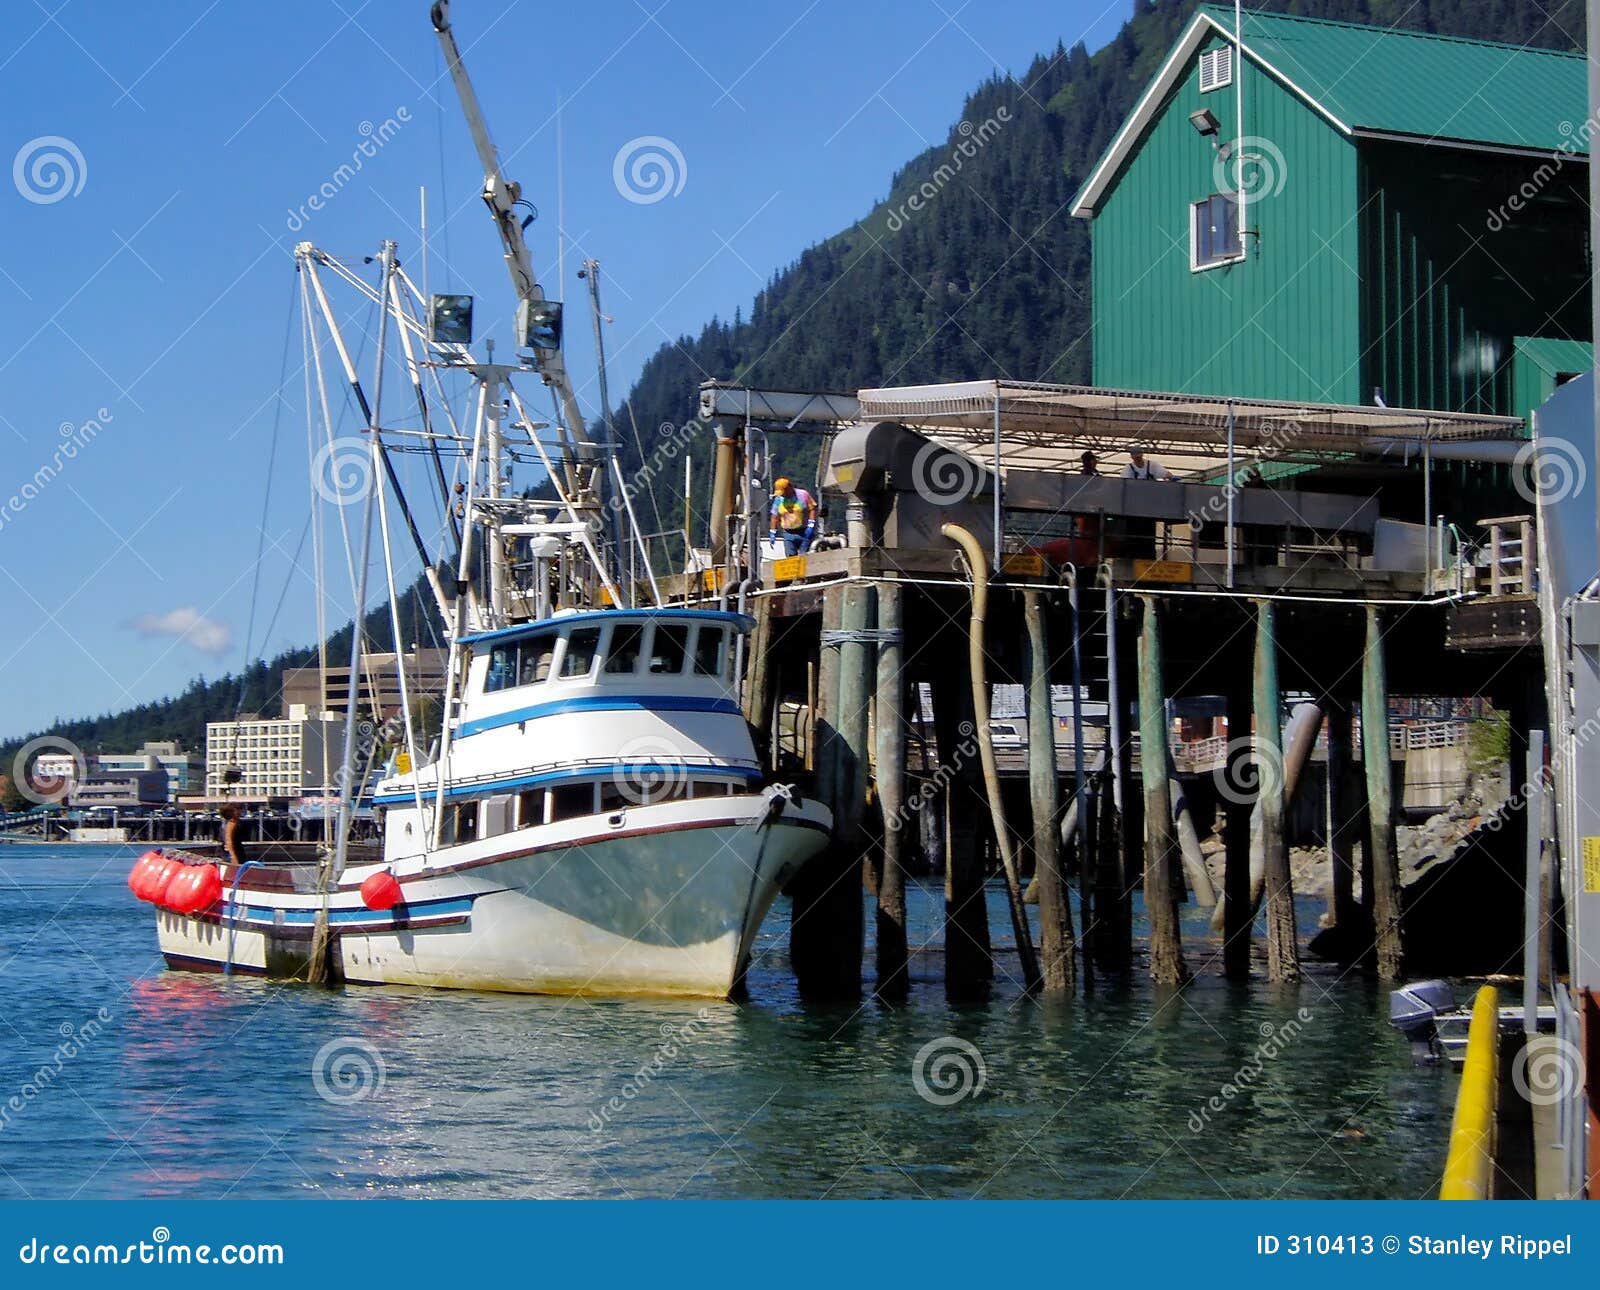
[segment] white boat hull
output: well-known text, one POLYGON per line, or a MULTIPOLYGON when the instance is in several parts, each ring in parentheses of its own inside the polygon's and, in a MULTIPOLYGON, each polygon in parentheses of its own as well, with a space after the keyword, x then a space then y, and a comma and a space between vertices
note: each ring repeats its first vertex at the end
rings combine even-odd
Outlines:
MULTIPOLYGON (((534 993, 726 997, 737 987, 761 922, 782 885, 827 842, 828 813, 816 803, 778 805, 770 792, 661 804, 502 834, 389 865, 402 886, 403 902, 390 911, 368 911, 359 894, 359 883, 380 865, 352 870, 328 900, 330 974, 343 981, 534 993)), ((158 912, 160 947, 172 967, 305 977, 321 898, 312 890, 291 890, 283 871, 264 869, 243 874, 236 902, 197 916, 158 912)))

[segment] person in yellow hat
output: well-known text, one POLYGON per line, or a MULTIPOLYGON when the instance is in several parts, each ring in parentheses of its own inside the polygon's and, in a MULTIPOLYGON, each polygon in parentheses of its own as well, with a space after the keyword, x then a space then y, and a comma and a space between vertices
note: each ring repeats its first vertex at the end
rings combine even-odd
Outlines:
POLYGON ((769 532, 773 537, 782 537, 787 555, 794 556, 806 551, 815 535, 818 510, 816 502, 807 490, 795 487, 789 479, 781 478, 775 481, 770 509, 769 532))

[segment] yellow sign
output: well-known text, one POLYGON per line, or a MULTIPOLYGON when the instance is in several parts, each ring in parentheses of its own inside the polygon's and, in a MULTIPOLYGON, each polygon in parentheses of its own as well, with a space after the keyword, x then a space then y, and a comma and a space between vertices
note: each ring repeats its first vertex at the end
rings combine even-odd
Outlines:
POLYGON ((1002 571, 1007 574, 1030 576, 1043 576, 1045 569, 1045 562, 1042 555, 1030 553, 1007 553, 1002 555, 1002 571))
POLYGON ((716 569, 706 569, 701 572, 701 585, 703 590, 714 592, 722 590, 726 575, 725 570, 718 568, 716 569))
POLYGON ((1187 583, 1192 580, 1192 567, 1189 563, 1180 561, 1135 559, 1134 564, 1135 580, 1142 582, 1187 583))
POLYGON ((1600 836, 1584 836, 1582 840, 1583 885, 1586 894, 1600 894, 1600 836))
POLYGON ((412 768, 411 757, 407 751, 402 750, 398 752, 395 758, 395 774, 409 774, 412 768))
POLYGON ((605 606, 610 606, 615 603, 609 589, 602 585, 597 592, 597 599, 600 605, 605 606))
POLYGON ((806 558, 802 556, 794 556, 773 561, 771 566, 773 579, 777 582, 790 582, 803 578, 806 573, 806 558))

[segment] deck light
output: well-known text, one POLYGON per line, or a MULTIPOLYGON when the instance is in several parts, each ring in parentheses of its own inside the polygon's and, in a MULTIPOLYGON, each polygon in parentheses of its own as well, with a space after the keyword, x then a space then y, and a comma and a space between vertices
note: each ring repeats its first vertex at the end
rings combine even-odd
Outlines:
POLYGON ((560 301, 544 300, 524 300, 518 308, 517 321, 518 348, 554 351, 561 349, 562 327, 562 305, 560 301))
POLYGON ((1203 108, 1190 113, 1188 119, 1198 133, 1203 137, 1211 137, 1218 133, 1220 126, 1219 121, 1209 109, 1203 108))
POLYGON ((429 314, 429 329, 431 341, 436 344, 470 345, 472 340, 473 297, 469 295, 451 294, 435 294, 431 296, 429 314))

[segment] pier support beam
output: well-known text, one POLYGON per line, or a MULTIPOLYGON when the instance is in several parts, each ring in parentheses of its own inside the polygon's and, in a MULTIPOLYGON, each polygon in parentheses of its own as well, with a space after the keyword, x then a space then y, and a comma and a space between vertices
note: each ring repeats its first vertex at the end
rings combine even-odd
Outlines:
POLYGON ((1225 812, 1224 892, 1222 901, 1223 963, 1224 975, 1230 981, 1247 981, 1251 974, 1254 912, 1251 896, 1251 868, 1253 799, 1237 789, 1252 780, 1247 767, 1252 754, 1251 725, 1252 698, 1241 671, 1236 672, 1225 699, 1228 731, 1227 764, 1223 773, 1225 812))
POLYGON ((963 654, 950 653, 951 667, 937 671, 930 679, 939 765, 934 774, 944 783, 945 898, 944 948, 946 994, 954 1000, 984 995, 993 979, 993 964, 977 826, 986 808, 978 772, 979 757, 970 685, 963 654))
POLYGON ((1366 608, 1361 717, 1363 758, 1367 784, 1372 917, 1374 923, 1376 972, 1382 979, 1397 980, 1403 973, 1403 959, 1400 924, 1398 860, 1393 820, 1393 784, 1389 742, 1388 693, 1381 624, 1376 606, 1366 608))
POLYGON ((1328 928, 1336 930, 1338 943, 1348 945, 1360 926, 1359 912, 1354 897, 1354 843, 1358 836, 1359 796, 1353 773, 1353 742, 1350 704, 1332 697, 1324 700, 1327 736, 1326 787, 1327 792, 1326 845, 1330 868, 1330 894, 1326 918, 1328 928))
POLYGON ((1285 831, 1286 800, 1275 608, 1270 600, 1258 604, 1254 678, 1255 744, 1267 911, 1268 976, 1271 981, 1294 981, 1301 978, 1292 882, 1285 831))
MULTIPOLYGON (((845 587, 828 587, 824 592, 815 735, 816 794, 834 810, 834 835, 829 849, 801 869, 791 884, 791 962, 802 996, 809 999, 850 999, 860 995, 864 933, 860 883, 859 814, 851 820, 840 805, 848 800, 855 768, 847 764, 851 748, 840 732, 847 721, 841 694, 842 670, 841 646, 836 642, 844 621, 845 587)), ((858 701, 865 702, 857 684, 858 701)))
POLYGON ((1132 791, 1132 750, 1129 687, 1124 684, 1132 651, 1124 658, 1119 619, 1120 603, 1116 590, 1108 583, 1105 594, 1108 714, 1108 756, 1098 820, 1098 835, 1091 925, 1086 914, 1084 937, 1095 966, 1116 974, 1129 973, 1132 967, 1132 892, 1139 883, 1143 868, 1138 795, 1132 791))
POLYGON ((904 718, 905 678, 903 668, 903 593, 900 587, 888 582, 877 589, 879 639, 876 676, 876 738, 875 779, 884 828, 875 925, 876 963, 876 994, 888 1000, 904 1000, 909 989, 904 856, 912 822, 905 805, 906 763, 906 726, 904 718))
MULTIPOLYGON (((1062 848, 1057 823, 1060 808, 1058 774, 1050 691, 1050 646, 1041 592, 1030 590, 1023 593, 1029 784, 1032 819, 1032 839, 1038 886, 1042 985, 1045 993, 1068 993, 1075 984, 1075 948, 1067 881, 1062 869, 1062 848)), ((1086 800, 1080 783, 1077 787, 1079 806, 1086 800)), ((1080 854, 1080 864, 1087 866, 1089 857, 1080 854)))
POLYGON ((1150 972, 1152 980, 1161 985, 1182 985, 1187 979, 1172 881, 1171 864, 1173 845, 1170 798, 1166 771, 1169 755, 1159 608, 1154 598, 1146 596, 1143 600, 1143 620, 1138 650, 1139 710, 1144 811, 1144 897, 1150 932, 1150 972))

